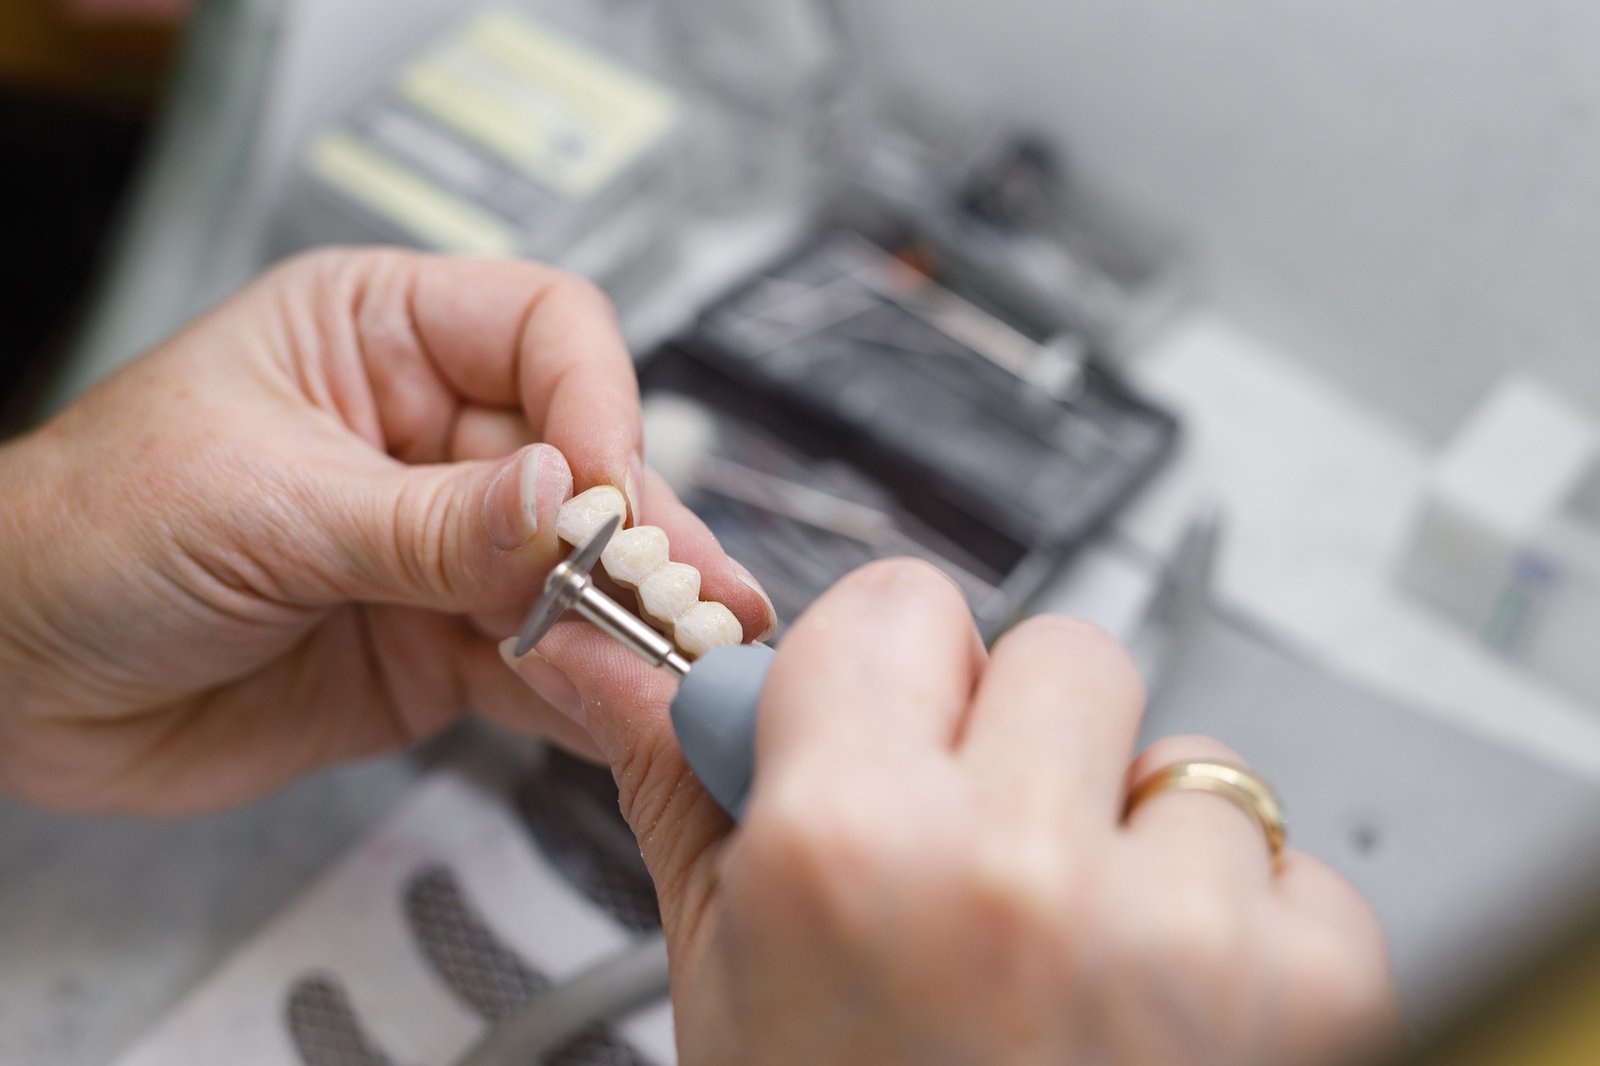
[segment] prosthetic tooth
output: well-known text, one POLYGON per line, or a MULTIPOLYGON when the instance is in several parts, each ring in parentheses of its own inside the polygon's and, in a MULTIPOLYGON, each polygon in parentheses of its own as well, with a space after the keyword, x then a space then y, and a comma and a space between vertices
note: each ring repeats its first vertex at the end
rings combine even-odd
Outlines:
POLYGON ((696 658, 715 648, 740 644, 743 639, 743 627, 731 610, 721 603, 713 601, 700 601, 677 619, 673 634, 675 642, 689 658, 696 658))
POLYGON ((670 631, 675 622, 689 611, 698 601, 701 577, 697 568, 684 563, 668 562, 649 575, 638 585, 637 592, 641 611, 665 630, 670 631))
POLYGON ((613 486, 601 485, 590 489, 572 498, 562 505, 558 513, 556 529, 559 539, 573 546, 585 544, 611 517, 626 518, 627 506, 623 493, 613 486))
POLYGON ((669 563, 669 542, 665 531, 656 526, 639 526, 617 532, 603 551, 601 561, 608 575, 621 586, 636 589, 646 578, 669 563))
MULTIPOLYGON (((682 651, 693 659, 717 647, 741 644, 744 629, 732 611, 720 602, 699 600, 701 575, 693 565, 670 561, 668 536, 663 529, 652 525, 618 530, 602 552, 600 561, 608 575, 618 584, 636 590, 641 613, 672 637, 682 651)), ((629 511, 625 494, 613 486, 600 485, 571 498, 559 510, 556 526, 558 538, 574 547, 586 544, 611 517, 625 519, 629 511)))

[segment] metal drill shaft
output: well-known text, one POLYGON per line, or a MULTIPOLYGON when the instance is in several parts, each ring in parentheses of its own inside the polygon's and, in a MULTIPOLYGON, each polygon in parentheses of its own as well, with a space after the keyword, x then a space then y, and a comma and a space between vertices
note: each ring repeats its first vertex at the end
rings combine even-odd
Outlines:
POLYGON ((586 543, 555 567, 546 580, 542 596, 530 612, 521 630, 515 651, 518 656, 525 654, 567 610, 572 610, 652 665, 668 669, 681 678, 689 672, 690 665, 673 643, 594 586, 590 571, 619 525, 618 518, 612 518, 586 543))
POLYGON ((628 647, 652 666, 667 668, 681 678, 689 672, 690 664, 676 649, 672 642, 596 588, 588 575, 581 575, 582 586, 578 591, 571 606, 580 615, 609 636, 628 647))

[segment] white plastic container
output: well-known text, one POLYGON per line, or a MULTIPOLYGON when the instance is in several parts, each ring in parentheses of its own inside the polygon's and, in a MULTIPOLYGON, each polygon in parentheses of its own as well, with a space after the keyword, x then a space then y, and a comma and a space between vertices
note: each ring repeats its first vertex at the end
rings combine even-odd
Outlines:
POLYGON ((1522 377, 1503 380, 1435 461, 1424 484, 1399 575, 1401 584, 1467 624, 1488 645, 1590 699, 1600 700, 1600 421, 1543 384, 1522 377))

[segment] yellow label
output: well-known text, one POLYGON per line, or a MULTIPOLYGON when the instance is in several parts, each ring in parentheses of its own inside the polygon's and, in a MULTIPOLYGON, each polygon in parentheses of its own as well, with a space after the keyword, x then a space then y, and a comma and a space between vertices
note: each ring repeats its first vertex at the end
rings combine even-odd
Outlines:
POLYGON ((517 251, 514 234, 496 219, 476 207, 441 190, 392 159, 342 133, 328 133, 318 137, 311 148, 310 171, 349 196, 413 232, 426 243, 441 250, 496 257, 509 258, 517 251))
POLYGON ((665 89, 598 56, 539 29, 510 12, 488 12, 471 20, 459 33, 404 71, 400 90, 411 103, 511 161, 529 175, 571 199, 593 193, 661 139, 677 114, 674 97, 665 89))

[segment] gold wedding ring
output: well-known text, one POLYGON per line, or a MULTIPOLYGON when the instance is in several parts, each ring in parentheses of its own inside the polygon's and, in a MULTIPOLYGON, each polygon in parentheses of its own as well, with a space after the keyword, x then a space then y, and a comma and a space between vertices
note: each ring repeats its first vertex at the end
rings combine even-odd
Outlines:
POLYGON ((1209 792, 1230 800, 1253 819, 1264 834, 1271 857, 1275 863, 1280 859, 1286 840, 1286 826, 1279 801, 1269 785, 1249 769, 1232 763, 1199 760, 1179 762, 1156 771, 1137 784, 1129 794, 1123 820, 1132 816, 1136 809, 1155 795, 1172 790, 1195 790, 1209 792))

